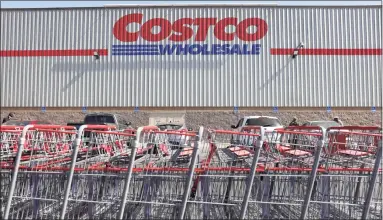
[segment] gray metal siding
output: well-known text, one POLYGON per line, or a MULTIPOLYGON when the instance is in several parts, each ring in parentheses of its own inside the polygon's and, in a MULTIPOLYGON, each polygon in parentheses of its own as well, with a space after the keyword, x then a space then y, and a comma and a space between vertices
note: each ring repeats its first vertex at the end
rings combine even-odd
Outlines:
MULTIPOLYGON (((304 42, 304 48, 382 48, 382 12, 380 7, 240 7, 225 8, 203 7, 198 8, 184 7, 174 8, 118 8, 27 10, 1 10, 1 50, 92 49, 108 48, 108 55, 95 62, 93 56, 53 57, 1 57, 1 107, 37 107, 41 106, 58 107, 101 106, 157 106, 161 107, 182 106, 239 106, 254 107, 277 106, 300 107, 339 106, 360 107, 382 105, 382 69, 381 56, 307 56, 301 55, 294 59, 286 55, 270 55, 270 48, 296 48, 300 42, 304 42), (172 22, 180 18, 213 17, 237 17, 239 21, 251 17, 258 17, 266 20, 268 27, 267 35, 256 42, 262 45, 261 55, 174 55, 152 56, 112 56, 112 44, 125 44, 114 37, 112 31, 114 23, 121 17, 134 12, 144 13, 143 23, 153 17, 166 18, 172 22)), ((204 44, 225 44, 215 38, 211 27, 206 42, 196 42, 204 44)), ((240 44, 244 43, 236 37, 230 44, 240 44)), ((140 37, 136 44, 148 44, 140 37)), ((164 39, 160 44, 174 43, 164 39)), ((195 43, 192 39, 182 43, 195 43)))

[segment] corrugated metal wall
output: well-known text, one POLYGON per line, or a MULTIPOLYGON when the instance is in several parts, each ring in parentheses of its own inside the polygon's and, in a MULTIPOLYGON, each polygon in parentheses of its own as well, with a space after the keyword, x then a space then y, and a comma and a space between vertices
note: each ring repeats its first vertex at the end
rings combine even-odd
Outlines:
MULTIPOLYGON (((158 106, 162 107, 181 106, 248 106, 279 106, 300 107, 337 106, 381 106, 382 94, 382 70, 381 55, 350 55, 344 56, 322 55, 301 55, 294 59, 289 55, 272 55, 269 51, 273 48, 296 48, 302 41, 305 48, 382 48, 382 12, 380 7, 233 7, 202 7, 198 8, 182 7, 172 8, 122 8, 1 10, 1 107, 32 107, 127 106, 158 106), (144 13, 144 22, 152 18, 165 18, 172 22, 180 18, 215 17, 219 18, 236 17, 241 21, 246 18, 255 17, 264 19, 268 25, 268 31, 265 37, 254 43, 261 44, 261 55, 168 55, 146 56, 113 56, 111 51, 114 44, 126 44, 116 39, 112 32, 115 23, 121 16, 138 12, 144 13), (37 57, 31 56, 17 57, 4 55, 4 51, 15 50, 49 50, 75 49, 108 49, 108 55, 95 60, 93 56, 75 56, 37 57)), ((204 44, 226 44, 214 38, 212 27, 205 42, 196 42, 204 44)), ((236 37, 230 44, 241 44, 249 42, 243 42, 236 37)), ((140 37, 137 44, 149 44, 140 37)), ((164 39, 160 44, 174 43, 164 39)), ((183 44, 197 43, 192 39, 183 44)))

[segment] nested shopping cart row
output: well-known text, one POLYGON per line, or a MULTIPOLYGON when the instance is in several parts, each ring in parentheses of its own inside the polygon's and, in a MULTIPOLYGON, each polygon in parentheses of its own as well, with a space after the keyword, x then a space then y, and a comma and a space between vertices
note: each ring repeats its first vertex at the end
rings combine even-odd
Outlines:
POLYGON ((201 127, 197 132, 183 131, 161 131, 155 126, 142 127, 135 131, 116 131, 113 127, 88 125, 84 126, 77 131, 73 127, 36 125, 28 128, 1 127, 1 158, 2 216, 8 218, 115 219, 147 219, 151 218, 192 219, 252 219, 256 218, 309 219, 382 219, 382 173, 380 165, 382 155, 381 144, 382 135, 380 127, 353 127, 331 128, 325 131, 318 127, 289 127, 265 133, 261 127, 248 127, 240 132, 220 130, 208 130, 201 127))

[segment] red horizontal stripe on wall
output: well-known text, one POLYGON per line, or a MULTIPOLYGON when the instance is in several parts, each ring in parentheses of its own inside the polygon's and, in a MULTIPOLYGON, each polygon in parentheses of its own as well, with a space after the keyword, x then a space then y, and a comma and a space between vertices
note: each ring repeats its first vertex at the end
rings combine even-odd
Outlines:
POLYGON ((96 52, 101 56, 107 56, 108 54, 108 50, 106 49, 73 49, 71 50, 6 50, 0 51, 0 57, 37 57, 58 56, 93 56, 95 51, 96 52))
MULTIPOLYGON (((382 49, 306 49, 302 48, 304 49, 299 49, 299 51, 298 55, 382 55, 382 49)), ((293 55, 294 49, 295 48, 272 48, 270 52, 271 52, 271 55, 293 55)))

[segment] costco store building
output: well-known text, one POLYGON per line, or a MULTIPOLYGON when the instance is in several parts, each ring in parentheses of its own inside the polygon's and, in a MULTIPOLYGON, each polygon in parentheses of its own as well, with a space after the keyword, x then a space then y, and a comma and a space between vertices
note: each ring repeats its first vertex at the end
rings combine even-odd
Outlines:
POLYGON ((277 106, 281 109, 314 109, 325 112, 328 105, 333 109, 357 109, 370 113, 374 106, 379 114, 382 104, 382 6, 317 6, 304 7, 290 6, 175 6, 146 6, 89 8, 35 9, 1 9, 1 106, 7 110, 27 108, 39 111, 43 106, 54 111, 86 108, 104 110, 109 108, 117 110, 136 109, 213 109, 232 110, 236 105, 240 109, 267 111, 277 106))

